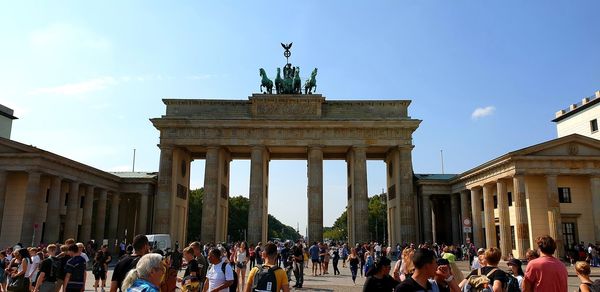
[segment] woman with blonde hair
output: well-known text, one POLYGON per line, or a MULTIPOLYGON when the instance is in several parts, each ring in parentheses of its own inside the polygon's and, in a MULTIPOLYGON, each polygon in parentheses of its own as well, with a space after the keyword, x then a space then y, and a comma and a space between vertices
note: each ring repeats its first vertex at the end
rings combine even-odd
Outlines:
POLYGON ((167 271, 162 261, 162 255, 154 253, 150 253, 141 257, 136 265, 136 268, 129 271, 122 285, 122 290, 130 292, 159 292, 162 279, 167 271))
POLYGON ((582 282, 579 286, 579 290, 577 291, 585 292, 596 291, 598 284, 597 285, 598 280, 595 282, 592 281, 590 277, 590 265, 585 261, 577 261, 575 264, 575 268, 576 274, 579 279, 582 282), (594 290, 591 289, 594 288, 594 290))
POLYGON ((412 259, 415 250, 410 247, 408 247, 403 250, 402 255, 402 262, 400 267, 399 276, 400 280, 403 281, 407 278, 412 276, 413 273, 415 268, 412 259))

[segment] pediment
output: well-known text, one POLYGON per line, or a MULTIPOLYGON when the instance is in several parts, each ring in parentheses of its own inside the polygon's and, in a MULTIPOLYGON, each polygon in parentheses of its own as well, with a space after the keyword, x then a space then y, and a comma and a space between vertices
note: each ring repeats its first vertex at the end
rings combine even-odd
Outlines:
POLYGON ((598 140, 578 135, 572 135, 563 137, 513 152, 513 154, 523 156, 596 156, 600 157, 600 140, 598 140))
POLYGON ((0 154, 5 154, 26 153, 34 153, 38 151, 37 148, 30 146, 14 141, 0 138, 0 154))

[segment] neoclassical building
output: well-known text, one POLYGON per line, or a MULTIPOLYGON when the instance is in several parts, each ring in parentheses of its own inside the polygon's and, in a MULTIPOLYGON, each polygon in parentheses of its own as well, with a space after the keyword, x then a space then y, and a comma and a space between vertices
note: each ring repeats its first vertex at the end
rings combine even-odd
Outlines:
POLYGON ((600 140, 573 134, 508 153, 458 175, 417 175, 417 184, 420 207, 421 230, 422 240, 452 243, 460 243, 472 240, 477 246, 498 246, 506 256, 510 253, 523 259, 525 250, 534 246, 533 240, 538 236, 548 234, 555 238, 559 247, 558 254, 563 255, 563 247, 579 241, 590 242, 600 242, 600 181, 600 140))
POLYGON ((26 246, 61 241, 71 237, 83 242, 93 239, 113 245, 116 240, 131 240, 136 233, 146 233, 151 227, 157 173, 109 173, 38 148, 0 137, 0 249, 20 242, 26 246))
MULTIPOLYGON (((549 234, 558 240, 560 255, 573 242, 600 242, 600 140, 563 131, 559 138, 508 153, 460 174, 412 174, 412 135, 421 121, 408 116, 409 100, 328 101, 319 94, 290 96, 254 94, 246 100, 210 100, 166 99, 166 114, 151 121, 160 132, 160 164, 158 173, 109 173, 38 148, 0 137, 0 247, 20 242, 26 245, 59 241, 72 237, 82 242, 91 239, 112 244, 140 233, 169 233, 174 241, 185 242, 186 236, 191 162, 196 159, 206 160, 204 184, 205 194, 201 235, 203 241, 221 241, 226 239, 229 190, 229 163, 234 159, 249 159, 251 163, 250 190, 251 208, 248 234, 250 242, 265 241, 267 227, 269 161, 275 159, 301 159, 307 161, 308 230, 311 239, 321 239, 323 224, 323 159, 335 159, 347 161, 347 204, 350 241, 368 241, 366 160, 383 160, 387 167, 388 231, 390 243, 416 241, 456 243, 473 242, 478 246, 499 246, 505 255, 510 253, 522 258, 536 236, 549 234)), ((600 92, 556 116, 561 120, 577 120, 588 133, 595 134, 593 117, 600 92), (587 116, 576 119, 581 112, 587 116)), ((5 111, 4 120, 13 122, 12 111, 5 111)), ((566 129, 583 129, 568 121, 566 129)), ((10 133, 10 126, 0 125, 4 133, 10 133)))

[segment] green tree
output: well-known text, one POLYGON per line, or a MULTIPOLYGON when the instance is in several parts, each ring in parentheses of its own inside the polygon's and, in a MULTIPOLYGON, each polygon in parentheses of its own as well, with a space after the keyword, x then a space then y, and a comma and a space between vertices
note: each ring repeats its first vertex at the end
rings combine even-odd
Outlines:
POLYGON ((295 241, 302 236, 292 227, 285 225, 273 216, 269 214, 268 217, 268 239, 276 238, 280 238, 282 240, 290 240, 295 241))
POLYGON ((348 236, 347 235, 347 212, 345 209, 342 214, 337 218, 332 227, 324 227, 324 233, 323 235, 324 239, 329 239, 339 241, 346 241, 348 236))
POLYGON ((243 240, 248 228, 248 212, 250 203, 248 198, 241 196, 237 196, 235 197, 230 197, 229 201, 228 224, 228 238, 232 241, 236 241, 243 240))
MULTIPOLYGON (((388 240, 387 227, 387 209, 386 194, 375 195, 369 198, 368 211, 369 216, 368 223, 371 239, 380 242, 384 242, 384 236, 386 240, 388 240)), ((324 227, 324 232, 323 237, 327 239, 346 241, 348 236, 347 229, 347 212, 345 209, 341 215, 337 218, 332 227, 324 227)))
POLYGON ((204 188, 199 188, 201 189, 191 190, 189 196, 188 218, 187 235, 187 241, 190 242, 200 240, 201 223, 202 213, 202 209, 204 193, 204 188))
POLYGON ((387 234, 387 209, 386 194, 376 195, 370 198, 368 207, 369 209, 369 217, 368 221, 370 234, 371 239, 381 243, 384 242, 384 238, 387 240, 389 238, 387 234))

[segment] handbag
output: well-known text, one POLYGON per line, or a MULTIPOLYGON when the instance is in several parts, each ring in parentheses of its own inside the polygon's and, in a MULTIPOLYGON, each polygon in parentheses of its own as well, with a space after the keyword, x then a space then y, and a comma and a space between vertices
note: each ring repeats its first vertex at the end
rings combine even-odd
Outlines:
POLYGON ((24 275, 22 275, 17 277, 8 285, 7 289, 8 291, 19 292, 27 292, 29 289, 29 284, 24 275))

